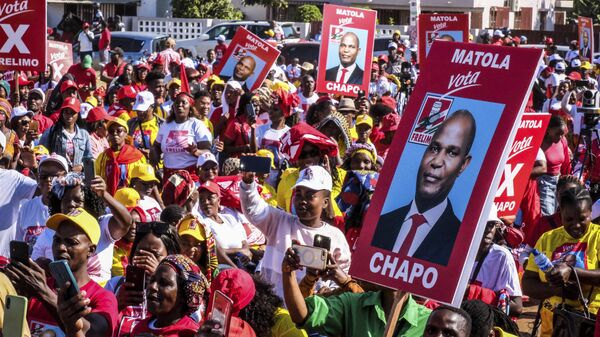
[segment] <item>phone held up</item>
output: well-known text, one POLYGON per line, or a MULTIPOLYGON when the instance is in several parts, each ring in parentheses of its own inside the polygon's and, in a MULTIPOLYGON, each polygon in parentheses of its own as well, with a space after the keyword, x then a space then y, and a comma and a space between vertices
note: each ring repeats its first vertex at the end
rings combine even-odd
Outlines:
POLYGON ((76 280, 66 260, 60 260, 49 263, 50 271, 57 284, 58 288, 64 288, 67 282, 71 283, 65 294, 65 299, 68 299, 80 293, 80 290, 76 280))
POLYGON ((221 291, 217 290, 213 295, 212 305, 209 311, 208 315, 208 319, 218 322, 221 327, 219 330, 224 336, 228 335, 232 312, 233 305, 233 301, 221 291))
POLYGON ((305 267, 314 269, 319 270, 325 270, 326 268, 328 257, 328 250, 324 248, 293 244, 292 248, 298 255, 300 259, 300 265, 305 267))

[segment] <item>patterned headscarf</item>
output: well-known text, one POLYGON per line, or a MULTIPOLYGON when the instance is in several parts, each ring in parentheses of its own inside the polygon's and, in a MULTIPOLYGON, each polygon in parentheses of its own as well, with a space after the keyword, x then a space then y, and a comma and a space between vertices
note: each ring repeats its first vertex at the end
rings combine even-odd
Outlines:
POLYGON ((3 98, 0 98, 0 111, 3 111, 7 118, 8 119, 10 119, 12 108, 12 106, 9 101, 3 98))
POLYGON ((62 199, 64 195, 66 187, 84 186, 84 177, 80 173, 76 172, 70 172, 64 176, 54 178, 52 182, 51 192, 56 195, 58 199, 62 199))
POLYGON ((163 188, 162 197, 165 205, 176 204, 182 207, 194 192, 196 188, 195 189, 195 184, 189 172, 185 170, 179 170, 172 174, 168 179, 163 188))
POLYGON ((206 278, 202 273, 199 268, 192 260, 185 256, 180 254, 166 256, 158 265, 168 265, 176 272, 179 278, 183 280, 183 288, 184 300, 187 306, 186 315, 196 312, 202 303, 207 289, 209 288, 209 284, 206 278))
MULTIPOLYGON (((349 134, 349 127, 346 118, 340 113, 335 111, 329 115, 319 122, 316 127, 320 132, 324 127, 324 126, 330 122, 334 123, 338 127, 341 132, 341 139, 336 140, 340 146, 340 150, 342 145, 344 150, 349 148, 350 144, 351 144, 349 134)), ((344 151, 339 151, 343 153, 344 151)))
POLYGON ((370 144, 354 143, 346 150, 344 161, 350 161, 353 156, 359 153, 365 153, 371 161, 373 165, 377 164, 377 158, 376 151, 373 145, 370 144))

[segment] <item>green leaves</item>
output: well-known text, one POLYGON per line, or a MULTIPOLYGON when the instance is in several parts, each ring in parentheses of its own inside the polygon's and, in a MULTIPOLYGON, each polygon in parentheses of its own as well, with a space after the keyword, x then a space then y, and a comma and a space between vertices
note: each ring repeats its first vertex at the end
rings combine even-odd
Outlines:
POLYGON ((302 5, 297 8, 296 21, 309 23, 314 22, 322 21, 323 19, 322 13, 318 7, 314 5, 306 4, 307 5, 302 5))
POLYGON ((233 6, 230 0, 173 0, 171 1, 174 17, 183 18, 206 18, 232 20, 239 20, 243 18, 243 13, 238 9, 233 6))

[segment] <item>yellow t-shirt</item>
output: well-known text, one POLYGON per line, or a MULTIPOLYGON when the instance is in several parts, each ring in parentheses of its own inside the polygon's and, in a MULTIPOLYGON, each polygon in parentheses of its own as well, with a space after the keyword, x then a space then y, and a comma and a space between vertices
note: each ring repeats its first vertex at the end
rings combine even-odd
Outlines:
POLYGON ((267 183, 259 185, 262 187, 261 196, 270 206, 276 207, 278 206, 277 199, 277 194, 274 188, 268 184, 265 184, 267 183))
POLYGON ((210 131, 214 138, 214 128, 212 123, 209 119, 205 117, 204 119, 200 119, 210 131))
POLYGON ((125 272, 124 261, 128 260, 130 253, 126 248, 115 244, 113 250, 113 261, 111 269, 111 277, 120 276, 124 276, 125 272))
MULTIPOLYGON (((105 151, 98 156, 95 162, 95 168, 96 174, 102 177, 106 182, 107 178, 106 168, 108 160, 109 159, 105 151)), ((134 167, 141 165, 146 163, 146 158, 142 156, 138 161, 128 164, 127 165, 127 174, 126 181, 119 184, 119 187, 129 187, 132 174, 131 174, 134 167)), ((114 156, 118 156, 119 152, 120 151, 116 151, 114 156)))
POLYGON ((295 323, 291 319, 289 312, 285 309, 281 308, 277 308, 274 317, 275 322, 272 328, 271 333, 271 337, 307 337, 306 331, 302 329, 298 329, 295 323))
MULTIPOLYGON (((277 205, 288 212, 291 212, 291 200, 293 192, 293 188, 299 177, 299 172, 298 168, 289 168, 283 172, 277 191, 277 205)), ((343 216, 343 215, 334 199, 341 193, 342 184, 345 178, 346 171, 340 168, 337 168, 339 179, 339 181, 334 180, 331 196, 335 216, 343 216)))
POLYGON ((138 122, 134 123, 129 130, 131 135, 133 139, 133 145, 137 148, 151 148, 157 136, 159 128, 159 121, 156 116, 149 121, 143 122, 141 124, 141 130, 138 122), (144 137, 142 140, 142 132, 144 137))
MULTIPOLYGON (((578 240, 571 237, 566 231, 564 227, 560 227, 543 234, 537 242, 535 248, 546 255, 553 262, 558 260, 565 261, 577 268, 586 269, 596 269, 599 267, 600 243, 600 226, 592 223, 590 223, 587 233, 583 237, 578 240)), ((552 311, 547 308, 554 308, 562 302, 562 297, 555 296, 550 298, 546 299, 542 312, 542 318, 541 337, 551 336, 552 328, 552 311)), ((589 309, 591 314, 596 314, 600 306, 600 287, 595 287, 590 297, 589 309)), ((532 254, 527 265, 526 270, 538 273, 539 277, 542 282, 547 282, 545 275, 534 262, 534 258, 532 254)), ((566 304, 576 308, 581 308, 579 301, 566 299, 566 304)), ((583 294, 587 297, 590 294, 591 286, 586 285, 582 285, 583 294)))
POLYGON ((127 121, 132 118, 130 116, 125 110, 120 110, 122 111, 121 114, 118 115, 117 118, 120 118, 126 121, 127 121))

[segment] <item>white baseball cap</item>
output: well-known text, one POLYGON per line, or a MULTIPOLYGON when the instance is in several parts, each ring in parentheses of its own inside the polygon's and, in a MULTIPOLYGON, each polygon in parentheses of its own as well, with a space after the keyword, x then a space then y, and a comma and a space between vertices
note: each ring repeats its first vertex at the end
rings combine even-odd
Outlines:
POLYGON ((48 163, 53 162, 58 164, 62 166, 63 169, 67 172, 69 172, 67 160, 62 156, 55 153, 52 153, 52 154, 42 157, 39 163, 39 167, 41 167, 44 163, 48 163))
POLYGON ((500 38, 504 37, 504 35, 501 30, 498 29, 494 31, 493 34, 494 37, 500 37, 500 38))
POLYGON ((563 58, 558 54, 553 54, 549 56, 548 61, 549 62, 553 61, 554 60, 563 60, 563 58))
POLYGON ((44 100, 45 102, 45 95, 43 91, 39 88, 36 88, 32 89, 29 93, 30 96, 32 93, 36 93, 41 96, 43 102, 44 100))
POLYGON ((326 190, 331 191, 332 187, 332 177, 326 169, 321 166, 309 166, 301 171, 298 179, 294 187, 303 186, 316 191, 322 190, 326 190))
POLYGON ((202 167, 205 163, 209 162, 213 162, 218 165, 218 163, 215 156, 210 152, 204 152, 200 154, 197 160, 197 167, 202 167))
POLYGON ((599 57, 593 60, 594 65, 595 64, 599 64, 600 66, 600 57, 599 57))
POLYGON ((89 113, 94 107, 89 103, 85 102, 80 104, 80 117, 84 119, 86 119, 89 113))
POLYGON ((149 91, 142 91, 138 93, 137 94, 135 103, 133 107, 133 110, 138 111, 146 111, 155 102, 154 95, 149 91))
POLYGON ((393 42, 390 42, 388 45, 388 49, 397 49, 398 47, 397 43, 393 42))
POLYGON ((226 40, 225 36, 221 34, 222 35, 218 35, 216 39, 218 41, 224 42, 226 40))
POLYGON ((2 133, 4 132, 0 132, 0 145, 2 148, 2 150, 5 150, 6 146, 6 138, 4 134, 2 133))
POLYGON ((571 62, 571 67, 576 68, 576 67, 580 67, 581 65, 581 60, 579 59, 573 59, 571 62))
POLYGON ((33 112, 29 111, 25 108, 21 106, 15 106, 12 111, 12 115, 11 119, 17 118, 28 115, 31 119, 33 116, 33 112))
POLYGON ((490 221, 502 223, 502 222, 501 218, 500 220, 497 214, 497 208, 495 204, 493 202, 487 221, 490 222, 490 221))
POLYGON ((555 66, 555 70, 562 71, 563 71, 567 68, 566 67, 564 62, 557 62, 555 66))

